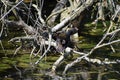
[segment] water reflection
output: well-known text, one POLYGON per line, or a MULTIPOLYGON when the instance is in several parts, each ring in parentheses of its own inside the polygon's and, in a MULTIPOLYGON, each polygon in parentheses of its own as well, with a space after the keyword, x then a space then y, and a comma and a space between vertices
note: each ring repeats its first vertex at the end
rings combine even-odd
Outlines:
POLYGON ((120 79, 120 73, 116 71, 108 70, 103 70, 103 67, 98 70, 94 71, 87 71, 87 70, 85 71, 79 70, 75 72, 72 71, 71 73, 70 70, 67 74, 63 75, 62 72, 58 72, 57 75, 51 76, 50 77, 47 73, 50 71, 48 70, 44 70, 33 68, 25 69, 19 68, 15 65, 13 66, 15 67, 8 70, 5 71, 7 72, 2 73, 1 77, 0 79, 3 80, 105 80, 112 79, 116 80, 120 79))
POLYGON ((16 58, 11 59, 11 55, 10 57, 1 57, 0 62, 0 80, 107 80, 111 79, 118 80, 120 79, 120 61, 118 60, 117 59, 118 64, 101 65, 99 65, 95 63, 90 63, 84 60, 74 66, 68 70, 68 71, 64 76, 62 73, 65 67, 69 62, 68 60, 64 61, 57 69, 56 74, 57 75, 51 76, 47 74, 51 71, 51 67, 55 61, 56 59, 57 61, 58 55, 57 57, 52 55, 53 56, 47 56, 49 57, 46 62, 44 61, 40 63, 36 66, 30 64, 29 59, 29 54, 25 54, 23 55, 18 55, 14 57, 16 58), (3 69, 5 70, 2 70, 3 69))

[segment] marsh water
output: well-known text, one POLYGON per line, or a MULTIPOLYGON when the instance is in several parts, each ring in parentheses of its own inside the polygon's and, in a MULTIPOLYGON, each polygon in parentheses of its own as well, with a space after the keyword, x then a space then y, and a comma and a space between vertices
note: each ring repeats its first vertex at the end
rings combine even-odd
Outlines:
MULTIPOLYGON (((53 63, 58 59, 61 54, 57 53, 48 53, 46 56, 39 64, 35 65, 33 63, 39 59, 39 56, 33 57, 35 58, 30 59, 30 55, 31 49, 26 47, 22 49, 16 54, 14 54, 15 50, 20 46, 20 43, 13 44, 8 42, 11 38, 26 35, 23 33, 21 33, 22 31, 18 29, 14 29, 10 28, 10 29, 5 31, 2 37, 0 37, 0 39, 2 42, 4 48, 3 50, 0 44, 0 80, 120 80, 120 43, 113 45, 115 49, 115 50, 114 54, 109 45, 93 52, 94 53, 90 56, 89 57, 98 59, 102 60, 110 58, 108 59, 112 60, 116 60, 119 62, 116 64, 100 65, 96 63, 91 63, 84 60, 83 60, 75 65, 69 69, 65 75, 62 74, 66 65, 76 59, 79 55, 74 54, 73 58, 69 59, 69 58, 64 60, 59 66, 56 71, 56 75, 54 76, 49 76, 48 74, 50 73, 53 63)), ((81 52, 89 52, 100 40, 105 32, 105 27, 100 23, 96 26, 88 23, 83 26, 85 26, 84 29, 81 30, 81 33, 79 38, 80 42, 77 45, 79 48, 81 52)), ((54 8, 55 5, 51 5, 55 1, 47 1, 49 2, 49 6, 48 3, 43 12, 44 14, 47 13, 46 15, 49 15, 51 11, 45 10, 48 7, 54 8)), ((109 21, 106 21, 107 24, 109 24, 109 21)), ((0 29, 1 31, 1 27, 0 25, 0 29)), ((120 37, 120 36, 118 37, 119 39, 120 37)))
MULTIPOLYGON (((84 60, 83 60, 75 65, 71 68, 68 71, 66 75, 63 75, 62 73, 66 65, 76 59, 79 55, 74 55, 72 59, 66 59, 61 63, 57 69, 56 74, 56 76, 52 76, 52 77, 48 75, 54 62, 59 58, 60 54, 58 53, 48 53, 46 57, 37 65, 34 65, 33 63, 38 60, 39 57, 32 58, 32 61, 30 58, 30 53, 31 49, 27 48, 24 48, 20 50, 17 54, 14 54, 15 49, 18 47, 19 47, 20 44, 14 44, 7 42, 11 39, 10 38, 17 36, 23 36, 20 34, 21 30, 17 30, 17 34, 15 30, 15 32, 10 32, 8 36, 7 37, 3 36, 2 39, 2 43, 4 47, 4 51, 0 46, 0 80, 120 80, 120 60, 119 62, 120 56, 120 44, 114 45, 116 51, 114 54, 112 51, 109 47, 109 46, 104 47, 95 51, 90 57, 92 58, 96 58, 102 60, 109 58, 111 60, 118 60, 118 64, 98 65, 100 64, 94 63, 90 63, 84 60)), ((103 30, 101 27, 99 29, 100 23, 97 28, 93 27, 92 27, 88 24, 86 24, 86 26, 83 30, 83 32, 79 38, 82 43, 81 42, 77 45, 80 49, 80 51, 87 52, 89 52, 99 41, 102 38, 103 30)))
MULTIPOLYGON (((3 51, 0 51, 1 56, 0 63, 0 80, 119 80, 120 78, 120 72, 119 74, 120 68, 120 64, 116 64, 112 65, 113 64, 107 65, 101 65, 89 63, 85 61, 82 61, 71 68, 68 71, 66 75, 62 75, 62 71, 63 71, 66 64, 71 62, 71 61, 75 59, 72 59, 63 61, 60 65, 57 70, 57 75, 52 77, 48 75, 46 75, 50 72, 52 64, 56 61, 59 56, 60 55, 53 54, 55 55, 48 55, 46 60, 41 61, 37 66, 30 64, 33 62, 30 62, 30 56, 28 52, 23 52, 20 51, 17 55, 13 57, 13 52, 15 51, 9 50, 6 51, 6 55, 1 52, 3 51)), ((35 61, 37 60, 36 58, 35 61)), ((99 52, 98 54, 100 54, 99 52)))

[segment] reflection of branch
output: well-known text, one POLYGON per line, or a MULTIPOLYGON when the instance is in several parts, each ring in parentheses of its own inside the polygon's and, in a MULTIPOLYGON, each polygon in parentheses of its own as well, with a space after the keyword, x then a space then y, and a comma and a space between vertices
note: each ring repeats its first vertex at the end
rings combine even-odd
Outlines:
POLYGON ((13 65, 16 70, 18 71, 20 78, 24 77, 22 75, 22 71, 18 68, 16 64, 13 65))

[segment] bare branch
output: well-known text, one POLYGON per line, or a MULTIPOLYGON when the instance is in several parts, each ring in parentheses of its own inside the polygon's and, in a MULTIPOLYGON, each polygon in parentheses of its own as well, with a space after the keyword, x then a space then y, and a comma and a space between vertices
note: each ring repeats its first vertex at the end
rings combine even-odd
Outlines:
POLYGON ((0 21, 5 17, 15 8, 24 1, 22 0, 19 2, 14 6, 6 13, 0 18, 0 21))
POLYGON ((72 15, 64 20, 60 23, 56 25, 56 26, 52 28, 52 32, 55 32, 66 26, 69 22, 70 21, 74 20, 75 18, 79 16, 82 12, 90 6, 91 6, 94 1, 95 0, 87 0, 87 1, 74 11, 72 15))
POLYGON ((27 34, 31 35, 35 35, 36 34, 36 30, 31 26, 30 26, 24 22, 24 21, 20 19, 19 21, 11 21, 7 20, 5 21, 8 25, 9 26, 22 28, 26 31, 27 34))
MULTIPOLYGON (((105 43, 101 44, 107 36, 117 32, 120 31, 120 29, 113 31, 110 33, 107 32, 105 35, 97 45, 92 49, 91 50, 90 52, 80 57, 79 57, 71 63, 66 65, 66 66, 63 72, 65 74, 68 69, 77 63, 81 61, 81 60, 86 58, 87 60, 87 57, 91 55, 95 50, 103 47, 106 46, 116 43, 120 42, 120 39, 112 41, 112 42, 105 43)), ((99 61, 98 59, 98 63, 102 63, 99 61)))
POLYGON ((51 43, 52 37, 51 33, 49 33, 49 37, 48 42, 49 40, 48 44, 48 48, 47 49, 43 54, 37 61, 37 62, 34 63, 37 64, 38 64, 40 60, 44 57, 49 50, 51 46, 51 43))
POLYGON ((42 9, 41 10, 42 7, 41 5, 40 8, 41 6, 40 10, 37 5, 33 4, 32 6, 37 10, 39 17, 39 19, 44 26, 45 24, 45 22, 41 15, 41 13, 42 9))

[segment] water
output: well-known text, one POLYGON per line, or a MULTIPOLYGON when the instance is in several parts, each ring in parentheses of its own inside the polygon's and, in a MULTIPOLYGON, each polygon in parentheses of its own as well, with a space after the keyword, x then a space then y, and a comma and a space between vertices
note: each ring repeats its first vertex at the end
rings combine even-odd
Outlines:
MULTIPOLYGON (((21 50, 14 56, 13 55, 13 54, 15 50, 20 44, 12 45, 14 44, 8 43, 8 40, 10 40, 10 38, 17 36, 22 36, 18 33, 21 33, 21 31, 15 31, 18 32, 17 34, 11 31, 10 35, 8 37, 4 37, 2 40, 3 46, 5 47, 5 51, 4 52, 0 46, 0 80, 120 80, 120 61, 118 64, 100 65, 99 65, 95 63, 94 64, 83 60, 79 63, 76 64, 76 65, 69 69, 66 75, 62 75, 64 74, 62 73, 66 65, 78 57, 80 55, 73 55, 75 56, 71 59, 67 59, 61 63, 57 69, 56 74, 57 75, 51 76, 47 74, 50 73, 53 63, 59 58, 60 54, 52 54, 52 53, 47 56, 45 60, 44 58, 37 66, 31 65, 30 56, 30 51, 32 51, 28 48, 21 50)), ((102 37, 103 33, 103 29, 101 27, 96 28, 96 29, 91 26, 85 28, 82 33, 81 31, 80 41, 82 41, 82 43, 77 44, 80 49, 80 51, 87 52, 89 52, 99 41, 102 37), (94 32, 93 30, 94 28, 94 32)), ((104 58, 108 58, 111 60, 116 60, 120 58, 120 45, 119 43, 115 45, 113 45, 116 51, 117 52, 113 53, 109 46, 104 47, 95 51, 90 57, 92 58, 96 58, 102 60, 106 59, 104 58)), ((33 63, 40 57, 36 57, 32 59, 32 63, 33 63)))
MULTIPOLYGON (((41 62, 36 66, 31 65, 29 61, 30 59, 28 52, 24 53, 18 53, 13 59, 11 55, 13 51, 9 50, 11 51, 5 51, 8 52, 12 52, 6 55, 8 56, 5 57, 1 50, 0 52, 1 56, 0 61, 0 79, 3 80, 106 80, 110 79, 119 80, 120 78, 120 64, 116 64, 112 65, 113 64, 107 65, 103 65, 93 64, 83 60, 82 61, 71 68, 69 69, 66 75, 62 75, 62 73, 66 64, 71 62, 73 60, 67 60, 63 61, 59 67, 57 68, 57 72, 55 76, 49 76, 48 73, 50 73, 51 67, 53 63, 57 60, 58 56, 59 55, 49 55, 46 60, 46 61, 44 60, 41 62)), ((75 59, 74 57, 73 59, 75 59)))

